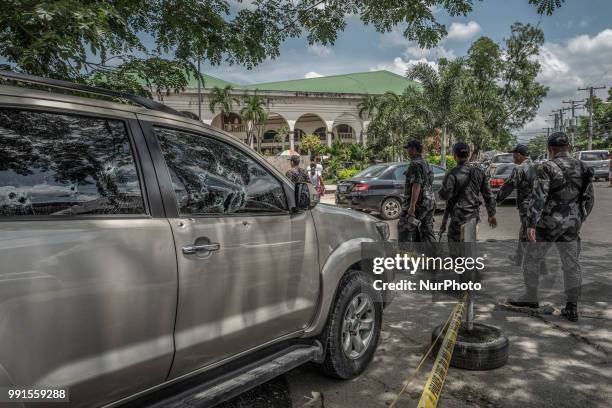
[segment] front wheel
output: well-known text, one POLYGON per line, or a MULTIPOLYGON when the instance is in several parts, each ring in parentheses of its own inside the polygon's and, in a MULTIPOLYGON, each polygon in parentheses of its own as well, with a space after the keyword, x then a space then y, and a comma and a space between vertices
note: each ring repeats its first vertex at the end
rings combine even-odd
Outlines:
POLYGON ((321 368, 325 373, 335 378, 344 379, 351 379, 362 373, 367 367, 373 357, 379 341, 382 319, 382 298, 380 292, 373 289, 371 280, 360 271, 351 271, 342 279, 325 329, 322 336, 325 343, 326 355, 321 368))
POLYGON ((401 210, 401 202, 397 198, 391 197, 384 200, 381 205, 381 216, 386 220, 391 220, 399 218, 401 210))

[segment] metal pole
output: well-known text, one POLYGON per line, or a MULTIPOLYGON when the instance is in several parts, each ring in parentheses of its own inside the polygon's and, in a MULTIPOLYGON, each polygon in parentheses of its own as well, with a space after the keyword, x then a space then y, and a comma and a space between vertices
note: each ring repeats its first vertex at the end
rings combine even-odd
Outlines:
POLYGON ((467 325, 467 330, 469 331, 473 330, 474 324, 474 304, 473 300, 471 296, 469 296, 469 299, 467 309, 467 317, 466 321, 467 325))
POLYGON ((586 88, 578 88, 579 91, 589 91, 589 115, 588 138, 588 150, 592 149, 593 128, 593 124, 594 92, 596 90, 603 89, 607 88, 605 86, 599 87, 595 87, 591 86, 586 88))

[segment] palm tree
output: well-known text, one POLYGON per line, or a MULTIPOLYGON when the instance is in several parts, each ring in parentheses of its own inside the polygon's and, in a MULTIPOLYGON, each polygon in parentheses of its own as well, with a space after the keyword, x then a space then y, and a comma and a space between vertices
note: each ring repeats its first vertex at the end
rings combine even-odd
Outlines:
POLYGON ((255 94, 253 95, 248 95, 243 98, 243 107, 240 112, 240 114, 247 124, 247 135, 250 146, 253 147, 253 142, 256 138, 257 144, 257 151, 261 153, 261 134, 266 121, 269 115, 266 109, 267 101, 263 96, 255 94))
POLYGON ((385 148, 391 152, 391 160, 395 160, 399 157, 395 154, 402 151, 400 146, 404 143, 407 136, 412 133, 415 121, 413 117, 413 102, 416 92, 413 88, 407 88, 404 93, 399 95, 392 92, 387 92, 379 97, 376 108, 376 112, 372 125, 372 134, 377 141, 378 145, 385 148))
POLYGON ((446 153, 449 136, 467 136, 473 114, 468 103, 465 103, 464 87, 465 77, 464 62, 460 59, 449 61, 445 59, 439 59, 439 73, 426 63, 419 63, 410 68, 407 73, 407 78, 421 82, 422 91, 412 107, 416 116, 422 118, 426 128, 433 134, 439 128, 442 132, 441 155, 440 165, 446 168, 446 153))
POLYGON ((284 124, 278 128, 276 132, 275 139, 276 142, 281 144, 281 152, 285 150, 284 148, 285 144, 285 139, 286 139, 288 135, 290 130, 287 124, 284 124))
POLYGON ((233 109, 234 103, 239 105, 240 101, 236 97, 232 96, 233 89, 231 85, 226 85, 224 88, 220 88, 216 86, 212 88, 209 101, 209 106, 211 113, 214 113, 216 108, 218 108, 221 114, 222 122, 222 129, 228 121, 229 114, 233 109))
POLYGON ((378 108, 379 98, 375 95, 368 94, 358 103, 359 117, 365 120, 365 119, 374 117, 378 108))

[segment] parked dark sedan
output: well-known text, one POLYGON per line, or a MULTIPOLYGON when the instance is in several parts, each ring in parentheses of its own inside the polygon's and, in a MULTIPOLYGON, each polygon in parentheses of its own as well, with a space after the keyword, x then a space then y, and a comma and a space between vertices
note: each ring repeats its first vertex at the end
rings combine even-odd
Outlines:
MULTIPOLYGON (((335 197, 336 204, 341 207, 374 212, 379 212, 383 218, 389 220, 398 218, 400 214, 402 198, 404 194, 405 174, 409 163, 391 163, 379 164, 371 166, 349 179, 338 182, 335 197)), ((434 174, 434 191, 438 209, 443 209, 446 203, 437 196, 446 170, 436 165, 432 166, 434 174)))
MULTIPOLYGON (((513 169, 517 166, 513 163, 499 163, 497 164, 492 164, 487 171, 489 177, 489 181, 493 194, 496 195, 501 188, 505 183, 512 173, 513 169)), ((507 199, 516 199, 516 189, 514 189, 507 199)))

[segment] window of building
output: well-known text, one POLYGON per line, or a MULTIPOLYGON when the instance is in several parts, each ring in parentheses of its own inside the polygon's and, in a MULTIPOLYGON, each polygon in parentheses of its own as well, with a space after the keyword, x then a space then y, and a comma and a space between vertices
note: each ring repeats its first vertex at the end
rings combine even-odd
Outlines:
POLYGON ((274 130, 267 130, 263 135, 263 136, 262 140, 265 142, 274 142, 277 134, 278 133, 274 130))
POLYGON ((37 216, 111 215, 120 214, 145 214, 141 188, 124 121, 72 115, 0 108, 0 217, 37 216))
POLYGON ((154 128, 170 173, 180 214, 187 215, 227 214, 242 213, 273 213, 286 212, 288 208, 282 184, 263 167, 237 148, 223 142, 201 135, 165 128, 154 128))
POLYGON ((321 141, 326 141, 327 139, 327 129, 324 127, 319 127, 321 128, 317 128, 313 133, 313 134, 318 135, 321 141))
POLYGON ((298 129, 296 128, 294 132, 294 142, 299 142, 306 134, 302 129, 298 129))
POLYGON ((336 132, 337 136, 341 139, 353 139, 353 130, 351 126, 343 124, 341 124, 336 127, 336 132))

